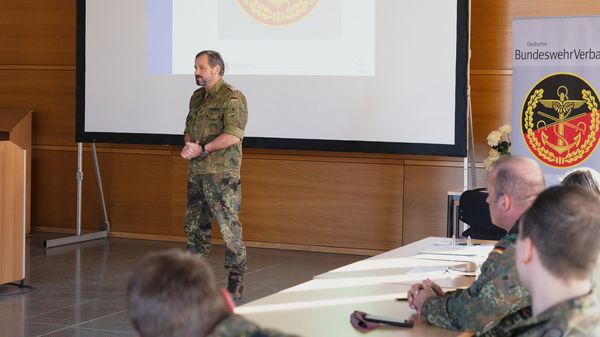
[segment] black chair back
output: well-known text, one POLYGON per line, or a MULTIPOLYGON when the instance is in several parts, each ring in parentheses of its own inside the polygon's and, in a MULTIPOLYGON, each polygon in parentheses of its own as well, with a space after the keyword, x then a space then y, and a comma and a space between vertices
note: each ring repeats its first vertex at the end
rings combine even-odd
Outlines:
POLYGON ((459 220, 469 225, 468 229, 462 233, 463 238, 469 236, 473 239, 494 240, 498 240, 506 235, 506 231, 492 224, 490 216, 489 207, 486 201, 488 194, 485 188, 477 188, 479 189, 468 190, 462 193, 459 202, 458 210, 459 216, 459 220))

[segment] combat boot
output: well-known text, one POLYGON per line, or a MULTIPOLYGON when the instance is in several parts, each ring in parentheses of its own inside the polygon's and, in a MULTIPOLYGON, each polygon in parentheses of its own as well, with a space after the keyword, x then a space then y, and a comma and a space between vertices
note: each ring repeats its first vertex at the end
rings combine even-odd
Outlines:
POLYGON ((244 286, 243 283, 243 274, 238 273, 234 272, 230 272, 229 274, 228 281, 227 290, 231 295, 232 297, 236 302, 241 299, 244 286))

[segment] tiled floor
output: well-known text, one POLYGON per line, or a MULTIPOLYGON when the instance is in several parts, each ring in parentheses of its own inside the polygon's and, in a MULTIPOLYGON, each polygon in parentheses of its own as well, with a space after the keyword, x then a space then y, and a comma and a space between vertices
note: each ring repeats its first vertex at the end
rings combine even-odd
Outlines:
MULTIPOLYGON (((43 248, 43 240, 61 237, 55 234, 37 233, 27 241, 27 263, 26 284, 35 287, 31 293, 11 296, 1 296, 8 286, 0 286, 0 337, 44 336, 53 337, 88 337, 135 336, 127 317, 125 291, 126 284, 135 263, 147 252, 175 247, 183 249, 183 244, 179 243, 121 239, 106 239, 48 249, 43 248)), ((248 302, 311 279, 315 275, 365 258, 360 256, 248 248, 248 270, 245 276, 244 302, 248 302)), ((223 267, 223 246, 214 246, 208 260, 213 267, 220 285, 225 286, 227 274, 223 267)))

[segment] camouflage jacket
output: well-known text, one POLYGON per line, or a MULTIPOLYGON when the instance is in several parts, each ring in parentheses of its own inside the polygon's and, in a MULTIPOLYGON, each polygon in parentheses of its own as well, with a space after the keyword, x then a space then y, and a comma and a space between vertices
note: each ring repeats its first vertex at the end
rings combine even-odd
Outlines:
POLYGON ((546 310, 540 314, 532 317, 515 325, 508 331, 510 336, 529 337, 560 337, 575 336, 579 337, 588 336, 600 336, 600 308, 596 294, 591 293, 580 297, 574 298, 560 303, 546 310))
POLYGON ((291 337, 293 336, 274 330, 261 328, 256 324, 246 319, 241 316, 232 314, 219 323, 207 337, 291 337))
POLYGON ((469 288, 449 292, 443 296, 437 296, 427 299, 423 305, 421 312, 431 324, 444 328, 460 330, 481 331, 490 323, 508 315, 516 313, 521 309, 530 305, 530 299, 528 291, 520 282, 515 265, 515 245, 517 237, 517 224, 511 231, 497 243, 481 267, 481 274, 469 288))
POLYGON ((510 329, 517 324, 528 319, 532 316, 531 306, 529 306, 524 308, 506 316, 496 321, 490 323, 481 331, 475 336, 479 337, 507 337, 511 336, 510 329))
MULTIPOLYGON (((245 96, 239 91, 234 89, 221 78, 207 94, 204 87, 197 89, 193 94, 190 100, 189 109, 184 132, 191 135, 193 141, 198 141, 203 145, 213 140, 223 133, 227 133, 236 136, 241 140, 244 136, 244 130, 247 123, 247 105, 245 96)), ((207 157, 201 160, 197 158, 193 159, 189 162, 189 174, 212 174, 227 171, 240 169, 242 154, 242 147, 241 142, 237 144, 221 150, 210 153, 207 157)))
MULTIPOLYGON (((511 328, 532 316, 531 307, 526 307, 495 322, 491 323, 476 336, 483 337, 507 337, 512 335, 511 328)), ((600 283, 600 267, 596 265, 592 280, 594 284, 595 288, 594 287, 595 301, 600 304, 600 291, 597 290, 600 283)))

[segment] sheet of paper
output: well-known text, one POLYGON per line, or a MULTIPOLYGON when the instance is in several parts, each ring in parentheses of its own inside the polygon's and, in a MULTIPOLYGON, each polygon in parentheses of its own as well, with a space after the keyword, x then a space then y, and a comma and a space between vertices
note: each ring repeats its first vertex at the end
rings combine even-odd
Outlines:
POLYGON ((449 255, 470 256, 482 256, 487 257, 492 250, 494 246, 492 245, 484 245, 460 246, 433 246, 423 250, 417 256, 421 254, 449 255))

